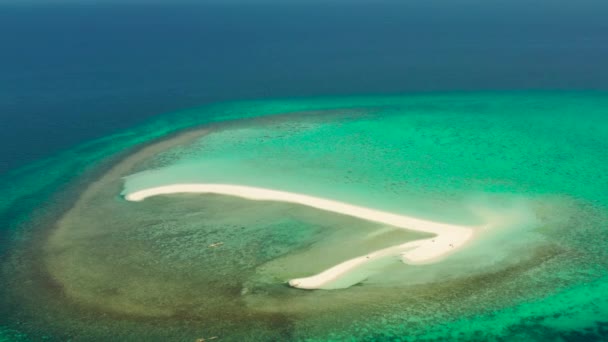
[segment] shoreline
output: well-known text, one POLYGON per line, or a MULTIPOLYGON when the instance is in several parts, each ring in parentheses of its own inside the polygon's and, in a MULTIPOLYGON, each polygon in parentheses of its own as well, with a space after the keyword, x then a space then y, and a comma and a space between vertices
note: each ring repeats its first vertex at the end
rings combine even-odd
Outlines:
POLYGON ((226 184, 217 184, 188 183, 161 186, 135 191, 130 193, 123 191, 124 198, 128 201, 138 202, 153 196, 181 193, 194 193, 227 195, 252 200, 275 201, 298 204, 326 211, 384 224, 403 229, 434 234, 432 238, 412 241, 386 248, 358 257, 348 260, 312 276, 288 280, 289 285, 295 288, 306 289, 332 289, 347 288, 359 282, 361 277, 351 277, 340 284, 340 279, 352 274, 357 269, 373 261, 389 257, 400 257, 404 263, 415 265, 436 262, 459 249, 473 238, 475 227, 471 226, 463 226, 420 219, 408 216, 396 214, 328 199, 301 194, 255 187, 226 184))

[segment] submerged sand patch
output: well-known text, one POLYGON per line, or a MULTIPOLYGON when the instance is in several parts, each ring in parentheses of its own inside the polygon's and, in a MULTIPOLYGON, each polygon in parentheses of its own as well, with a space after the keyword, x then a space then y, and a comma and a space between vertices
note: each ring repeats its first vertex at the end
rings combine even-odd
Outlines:
MULTIPOLYGON (((242 310, 244 305, 254 312, 312 313, 330 309, 341 311, 356 304, 394 302, 396 297, 387 288, 397 286, 402 280, 391 280, 386 287, 372 287, 354 290, 357 300, 348 295, 321 296, 325 302, 321 305, 309 305, 311 298, 294 293, 283 284, 290 280, 301 288, 346 287, 361 282, 361 274, 350 272, 341 263, 349 260, 370 266, 360 268, 364 275, 391 269, 394 259, 378 258, 380 262, 368 262, 366 257, 378 251, 404 259, 413 264, 434 259, 455 250, 472 236, 472 227, 445 224, 314 197, 273 190, 251 191, 251 187, 214 191, 202 190, 220 195, 175 195, 168 198, 153 198, 138 204, 123 201, 118 195, 122 188, 123 176, 167 162, 154 158, 173 146, 199 146, 215 130, 209 128, 193 131, 149 147, 124 160, 87 189, 70 212, 63 217, 45 249, 47 269, 63 287, 64 293, 73 300, 100 310, 145 317, 170 317, 183 314, 184 310, 192 317, 207 317, 218 310, 242 310), (249 201, 222 197, 221 195, 270 200, 278 198, 285 203, 249 201), (337 248, 334 256, 326 241, 338 241, 353 248, 337 248), (288 308, 278 304, 282 298, 289 298, 293 305, 288 308), (326 260, 325 263, 307 262, 305 258, 326 260), (384 238, 382 234, 388 228, 393 239, 384 238), (266 305, 254 304, 261 298, 266 298, 266 305), (306 279, 299 279, 304 275, 319 274, 306 279), (340 277, 334 277, 337 264, 340 277), (404 251, 409 245, 418 249, 404 251), (427 248, 418 248, 426 242, 427 248), (372 238, 379 233, 380 239, 372 238)), ((269 119, 251 122, 253 129, 267 125, 289 132, 319 127, 319 118, 315 116, 313 125, 285 125, 269 119)), ((234 128, 240 132, 251 128, 238 121, 234 128)), ((289 120, 307 122, 308 118, 295 116, 289 120)), ((230 124, 223 124, 220 132, 231 131, 230 124)), ((127 199, 138 199, 135 192, 127 195, 127 199)), ((371 283, 378 284, 379 277, 370 277, 371 283)), ((176 192, 170 186, 167 193, 176 192)))

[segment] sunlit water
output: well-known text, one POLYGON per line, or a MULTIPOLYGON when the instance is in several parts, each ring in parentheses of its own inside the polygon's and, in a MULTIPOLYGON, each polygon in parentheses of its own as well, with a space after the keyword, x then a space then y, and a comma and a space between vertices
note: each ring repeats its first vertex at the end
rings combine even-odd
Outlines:
POLYGON ((602 337, 608 306, 603 296, 608 287, 605 241, 608 216, 608 97, 602 93, 466 93, 379 97, 358 97, 246 102, 217 105, 171 115, 119 135, 93 142, 8 175, 1 207, 11 230, 3 263, 1 325, 7 338, 98 340, 185 340, 215 336, 225 340, 391 340, 464 338, 469 340, 503 337, 530 339, 554 339, 560 337, 602 337), (411 216, 458 224, 477 225, 490 221, 497 223, 481 231, 470 245, 437 264, 410 266, 393 259, 377 265, 377 272, 352 288, 332 291, 303 291, 286 286, 287 279, 314 274, 342 261, 379 249, 427 236, 291 204, 252 201, 217 195, 169 195, 132 203, 122 199, 121 192, 178 182, 232 183, 302 193, 411 216), (185 133, 168 135, 189 127, 185 133))

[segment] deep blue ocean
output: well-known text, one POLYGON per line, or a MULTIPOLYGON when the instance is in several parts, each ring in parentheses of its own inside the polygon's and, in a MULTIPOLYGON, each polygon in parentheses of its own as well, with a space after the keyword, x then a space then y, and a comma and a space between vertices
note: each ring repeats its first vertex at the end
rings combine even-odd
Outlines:
POLYGON ((0 174, 83 141, 116 132, 159 114, 214 102, 238 99, 461 90, 578 89, 608 89, 608 1, 520 1, 439 0, 427 1, 172 1, 26 1, 0 0, 0 174))

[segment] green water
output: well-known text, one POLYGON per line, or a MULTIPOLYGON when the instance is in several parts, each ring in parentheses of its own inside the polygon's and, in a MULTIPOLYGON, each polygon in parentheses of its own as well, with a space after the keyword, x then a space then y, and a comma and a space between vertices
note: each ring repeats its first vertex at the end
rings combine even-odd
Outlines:
POLYGON ((608 218, 608 96, 603 93, 517 93, 429 94, 402 96, 298 99, 228 103, 167 115, 146 125, 90 143, 12 173, 2 185, 5 195, 0 204, 12 236, 2 268, 2 318, 6 339, 93 340, 191 340, 218 335, 223 340, 396 340, 461 338, 467 340, 506 338, 532 340, 605 337, 608 254, 604 245, 608 218), (119 193, 176 182, 234 183, 303 193, 413 216, 452 223, 476 225, 493 222, 471 245, 440 263, 411 267, 396 261, 377 266, 377 273, 350 289, 334 291, 304 291, 286 287, 285 280, 308 275, 369 251, 424 237, 419 234, 299 206, 205 195, 170 195, 134 203, 124 201, 119 193), (131 148, 188 128, 193 129, 135 150, 131 148))

